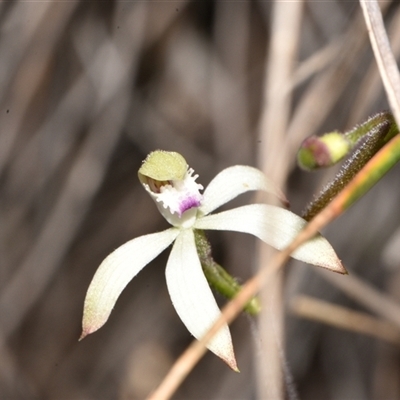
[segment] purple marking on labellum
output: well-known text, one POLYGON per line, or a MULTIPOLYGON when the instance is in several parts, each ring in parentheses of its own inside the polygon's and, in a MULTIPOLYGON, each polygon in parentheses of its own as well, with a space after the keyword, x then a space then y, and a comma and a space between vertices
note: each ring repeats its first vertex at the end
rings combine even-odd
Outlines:
POLYGON ((186 197, 182 200, 180 202, 179 209, 179 214, 180 216, 186 211, 194 207, 199 207, 201 203, 201 197, 199 200, 198 196, 195 196, 191 197, 186 197))

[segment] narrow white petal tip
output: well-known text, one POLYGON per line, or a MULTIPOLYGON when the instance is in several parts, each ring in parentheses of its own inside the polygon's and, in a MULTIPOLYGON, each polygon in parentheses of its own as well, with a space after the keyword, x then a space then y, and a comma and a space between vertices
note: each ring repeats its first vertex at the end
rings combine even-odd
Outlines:
POLYGON ((78 340, 79 342, 87 336, 101 328, 104 324, 103 324, 97 328, 96 328, 85 326, 85 324, 83 324, 82 327, 82 331, 81 335, 78 340))
POLYGON ((234 352, 231 341, 223 348, 218 349, 218 351, 214 351, 217 349, 211 350, 210 348, 210 350, 224 361, 230 368, 236 372, 240 372, 238 368, 234 352))
POLYGON ((208 349, 220 358, 232 369, 237 372, 239 372, 235 356, 234 351, 233 345, 228 325, 225 324, 217 333, 211 340, 207 345, 208 349))
POLYGON ((320 267, 331 270, 333 272, 339 273, 344 275, 348 275, 348 272, 342 263, 340 259, 336 258, 335 260, 332 260, 332 262, 328 264, 321 263, 320 267))
POLYGON ((102 318, 102 315, 97 312, 93 309, 90 309, 90 307, 86 307, 83 318, 82 323, 82 331, 81 335, 78 340, 79 341, 83 340, 83 339, 100 329, 108 320, 108 315, 106 318, 102 318))
POLYGON ((229 328, 226 323, 214 336, 207 345, 208 349, 220 358, 234 371, 239 372, 234 351, 232 340, 229 328))
POLYGON ((235 363, 234 365, 230 365, 228 364, 231 368, 232 370, 238 373, 240 373, 240 371, 237 366, 236 364, 236 360, 235 359, 235 363))
POLYGON ((79 341, 83 340, 86 337, 90 334, 94 332, 95 331, 90 331, 90 329, 88 329, 84 327, 83 326, 82 332, 78 340, 79 341))
POLYGON ((233 354, 233 359, 231 356, 229 359, 221 358, 232 370, 239 373, 241 371, 238 368, 236 360, 233 354))
POLYGON ((333 272, 338 273, 345 275, 349 274, 339 259, 333 260, 329 262, 326 262, 326 258, 320 262, 317 261, 313 263, 315 265, 329 270, 333 272))
POLYGON ((318 235, 301 246, 292 254, 293 258, 330 270, 330 271, 342 274, 349 274, 345 268, 333 248, 330 244, 325 238, 320 235, 318 235))

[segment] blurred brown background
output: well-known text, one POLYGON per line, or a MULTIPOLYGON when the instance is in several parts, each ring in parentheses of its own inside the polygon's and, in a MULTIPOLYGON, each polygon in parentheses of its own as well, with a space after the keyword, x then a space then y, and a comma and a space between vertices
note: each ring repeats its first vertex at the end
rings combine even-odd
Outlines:
MULTIPOLYGON (((174 311, 166 290, 164 271, 168 250, 143 270, 124 291, 105 327, 78 344, 84 297, 93 274, 105 256, 131 238, 168 227, 139 183, 136 172, 147 153, 157 148, 181 152, 204 185, 224 167, 235 164, 263 166, 269 151, 278 183, 287 176, 285 192, 297 214, 334 172, 305 173, 295 166, 295 151, 304 137, 333 129, 346 130, 373 113, 388 107, 376 69, 358 1, 287 2, 285 7, 296 7, 295 15, 287 18, 288 8, 279 14, 279 2, 251 1, 236 2, 200 1, 88 1, 59 2, 0 2, 0 399, 143 399, 158 383, 192 339, 174 311), (277 63, 276 52, 283 53, 284 66, 277 63)), ((262 399, 262 383, 268 380, 258 368, 260 358, 283 371, 284 396, 291 399, 400 399, 400 377, 398 345, 296 317, 284 305, 285 333, 273 335, 279 356, 274 358, 259 350, 260 336, 254 322, 244 315, 232 324, 232 333, 241 374, 235 374, 213 355, 207 354, 176 394, 176 399, 262 399)), ((395 232, 400 226, 400 183, 398 166, 352 209, 324 231, 351 274, 372 285, 395 306, 400 297, 400 244, 395 232)), ((380 312, 351 296, 354 286, 346 294, 312 267, 292 264, 285 275, 284 292, 285 305, 302 293, 376 315, 380 312)), ((216 258, 234 275, 245 281, 256 269, 254 240, 241 234, 210 234, 216 258)), ((384 2, 385 20, 396 56, 400 51, 400 6, 395 2, 384 2)), ((249 196, 232 203, 240 204, 253 198, 249 196)))

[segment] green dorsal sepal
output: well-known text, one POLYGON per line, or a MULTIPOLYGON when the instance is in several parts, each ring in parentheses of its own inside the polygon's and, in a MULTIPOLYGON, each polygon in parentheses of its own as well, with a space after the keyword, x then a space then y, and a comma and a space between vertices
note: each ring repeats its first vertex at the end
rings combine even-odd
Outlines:
POLYGON ((156 150, 147 156, 138 172, 140 180, 143 181, 144 177, 163 182, 163 181, 182 180, 188 170, 188 166, 183 156, 176 152, 171 152, 160 150, 156 150))

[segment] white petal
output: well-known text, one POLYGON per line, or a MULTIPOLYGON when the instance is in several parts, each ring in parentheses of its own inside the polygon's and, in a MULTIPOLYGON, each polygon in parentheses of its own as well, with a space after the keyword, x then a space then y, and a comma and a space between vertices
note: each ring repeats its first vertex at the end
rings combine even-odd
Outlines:
MULTIPOLYGON (((174 306, 179 316, 189 331, 195 338, 200 339, 207 331, 221 314, 204 274, 198 257, 195 245, 193 231, 190 229, 186 230, 182 230, 175 242, 168 261, 166 271, 166 277, 169 293, 174 306)), ((226 324, 214 337, 209 343, 207 347, 226 362, 232 369, 237 369, 229 328, 226 324)))
POLYGON ((248 166, 242 166, 238 165, 224 169, 211 181, 204 192, 202 204, 199 209, 203 215, 206 215, 239 195, 249 191, 262 190, 274 194, 283 201, 287 202, 282 192, 258 169, 248 166))
POLYGON ((104 260, 96 272, 87 291, 84 308, 83 323, 83 332, 81 338, 99 329, 107 320, 119 296, 128 283, 139 273, 141 269, 168 247, 175 239, 179 233, 179 229, 171 228, 162 232, 147 235, 136 238, 119 247, 104 260))
MULTIPOLYGON (((295 214, 285 209, 269 205, 261 204, 254 204, 237 208, 217 214, 206 216, 197 220, 193 228, 202 229, 223 230, 243 232, 254 235, 275 248, 281 250, 291 243, 301 229, 306 225, 306 221, 295 214)), ((319 235, 298 248, 292 255, 292 257, 308 263, 327 268, 340 273, 346 273, 345 270, 332 247, 327 240, 319 235)))

